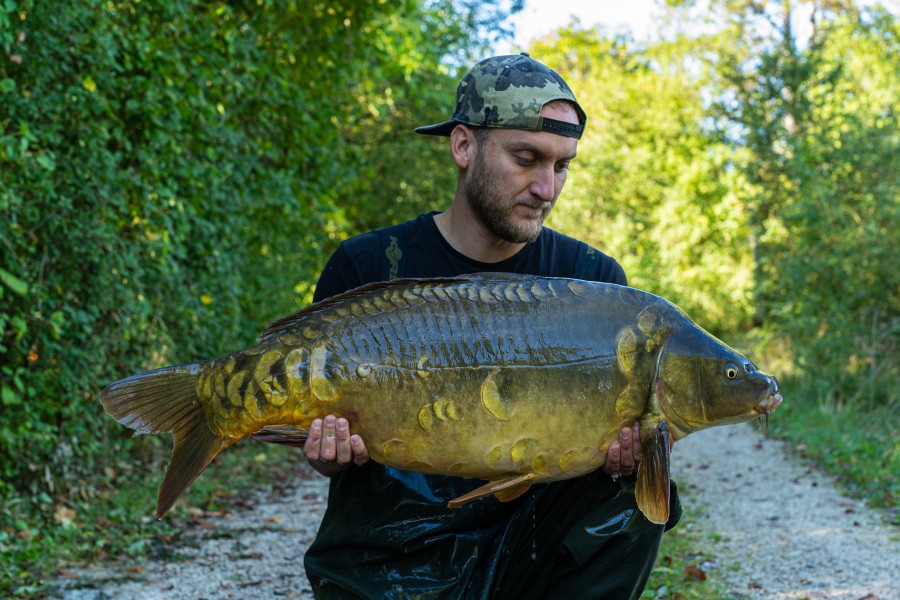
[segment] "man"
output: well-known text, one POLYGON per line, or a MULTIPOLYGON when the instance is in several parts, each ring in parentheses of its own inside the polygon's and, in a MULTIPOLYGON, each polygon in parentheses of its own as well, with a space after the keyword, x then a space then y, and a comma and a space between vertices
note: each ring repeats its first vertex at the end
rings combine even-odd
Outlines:
MULTIPOLYGON (((318 535, 305 557, 306 570, 318 598, 626 598, 639 596, 652 569, 664 527, 648 522, 636 508, 630 476, 641 456, 637 425, 621 430, 618 443, 610 447, 604 469, 579 478, 539 486, 507 504, 490 497, 450 510, 446 502, 482 485, 482 481, 401 471, 369 461, 365 441, 350 431, 346 420, 330 416, 314 422, 303 451, 313 468, 331 478, 328 508, 318 535)), ((344 241, 329 261, 319 281, 315 300, 321 300, 365 283, 399 277, 439 277, 491 271, 580 278, 626 285, 625 274, 616 261, 583 243, 542 226, 560 194, 587 118, 567 84, 553 71, 525 54, 485 59, 468 72, 458 86, 456 109, 450 121, 416 129, 418 133, 450 137, 450 149, 458 170, 457 188, 450 208, 344 241)), ((670 528, 681 511, 674 490, 670 528)))

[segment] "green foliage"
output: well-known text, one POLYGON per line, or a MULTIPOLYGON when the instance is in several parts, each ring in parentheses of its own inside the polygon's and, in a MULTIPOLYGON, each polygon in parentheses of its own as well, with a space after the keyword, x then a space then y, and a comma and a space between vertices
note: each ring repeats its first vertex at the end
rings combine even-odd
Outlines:
MULTIPOLYGON (((145 4, 62 3, 54 10, 18 6, 15 49, 22 62, 4 62, 2 78, 15 81, 15 88, 4 95, 0 143, 3 279, 4 344, 1 367, 13 383, 4 387, 5 410, 0 421, 3 457, 20 457, 0 463, 4 481, 53 492, 64 464, 90 473, 105 428, 93 399, 99 385, 134 369, 187 360, 249 342, 262 323, 297 304, 290 289, 314 275, 330 204, 345 180, 333 169, 320 169, 322 145, 343 148, 329 115, 306 118, 306 130, 290 126, 307 116, 309 105, 349 100, 328 96, 335 88, 310 85, 298 70, 321 82, 327 73, 349 77, 294 50, 311 64, 296 64, 283 32, 283 19, 294 17, 298 31, 312 32, 314 16, 266 7, 251 14, 222 5, 178 2, 145 4), (288 278, 273 286, 276 264, 288 278)), ((338 15, 317 25, 336 36, 344 27, 338 15)), ((350 32, 334 45, 354 43, 350 32)))
POLYGON ((900 332, 900 278, 893 263, 900 248, 900 239, 894 234, 900 227, 900 136, 895 101, 900 88, 900 29, 896 17, 879 8, 863 13, 851 10, 825 14, 806 48, 801 50, 786 20, 767 42, 757 42, 740 27, 726 31, 725 39, 731 48, 717 66, 727 84, 720 107, 730 125, 730 142, 748 148, 736 164, 748 180, 748 194, 744 200, 754 243, 756 312, 758 320, 792 341, 797 364, 808 373, 817 396, 839 401, 860 401, 881 406, 895 398, 900 369, 897 339, 900 332))
POLYGON ((55 507, 98 496, 104 470, 115 457, 127 455, 152 464, 167 450, 158 442, 135 443, 103 413, 95 399, 101 387, 124 376, 162 365, 206 359, 250 344, 266 323, 307 303, 322 263, 337 241, 376 217, 401 188, 404 201, 380 217, 416 212, 438 194, 415 174, 435 172, 436 150, 392 154, 376 172, 378 153, 415 122, 449 110, 454 75, 440 61, 465 62, 505 30, 493 26, 506 12, 471 1, 221 2, 174 0, 155 2, 0 2, 0 332, 0 484, 2 544, 17 538, 20 521, 33 531, 53 531, 55 507))
MULTIPOLYGON (((882 405, 895 397, 900 373, 900 277, 892 262, 900 249, 900 201, 900 133, 894 100, 900 91, 900 54, 897 17, 881 9, 857 10, 847 1, 817 14, 816 27, 806 46, 793 34, 789 2, 762 15, 740 3, 722 2, 723 13, 713 23, 719 30, 692 39, 679 34, 646 46, 573 25, 532 46, 531 52, 567 74, 589 116, 588 127, 552 225, 595 244, 622 261, 631 283, 674 300, 705 326, 720 334, 762 326, 790 341, 797 365, 811 373, 818 395, 882 405)), ((690 19, 686 8, 672 13, 690 19)))

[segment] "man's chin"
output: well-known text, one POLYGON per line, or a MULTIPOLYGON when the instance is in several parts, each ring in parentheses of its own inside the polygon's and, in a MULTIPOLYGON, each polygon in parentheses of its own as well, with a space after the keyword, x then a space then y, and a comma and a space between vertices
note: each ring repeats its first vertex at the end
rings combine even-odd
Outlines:
POLYGON ((537 239, 541 232, 544 220, 549 211, 538 208, 532 208, 524 204, 516 204, 502 213, 496 212, 478 212, 481 221, 494 236, 509 243, 518 244, 531 242, 537 239))
POLYGON ((539 236, 542 229, 543 218, 533 223, 527 224, 521 223, 511 224, 501 237, 507 241, 513 243, 526 243, 535 241, 539 236))
POLYGON ((515 237, 524 238, 524 241, 534 241, 540 233, 544 222, 547 216, 549 211, 540 209, 534 209, 526 207, 518 207, 517 214, 512 214, 508 222, 509 228, 519 234, 515 237))

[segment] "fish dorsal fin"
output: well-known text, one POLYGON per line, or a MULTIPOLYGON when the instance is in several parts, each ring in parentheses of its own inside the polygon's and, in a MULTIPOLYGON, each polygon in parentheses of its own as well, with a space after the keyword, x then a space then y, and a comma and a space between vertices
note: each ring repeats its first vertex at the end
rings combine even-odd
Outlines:
POLYGON ((468 274, 454 278, 460 280, 524 280, 535 279, 537 276, 505 272, 479 272, 468 274))
POLYGON ((310 315, 376 291, 417 284, 422 285, 458 284, 478 280, 503 280, 517 278, 524 278, 524 276, 507 273, 478 273, 455 277, 415 278, 400 278, 383 282, 368 283, 334 296, 310 305, 286 316, 272 323, 258 336, 257 341, 262 342, 289 329, 299 321, 310 315))
POLYGON ((290 328, 298 321, 310 315, 361 296, 375 291, 417 283, 442 282, 455 281, 455 278, 442 278, 424 279, 404 278, 383 282, 377 282, 365 284, 342 293, 312 304, 286 316, 270 324, 259 336, 257 341, 262 342, 290 328))
POLYGON ((527 474, 516 475, 503 479, 491 481, 484 485, 470 492, 448 502, 448 508, 458 508, 474 500, 490 495, 494 495, 502 502, 506 502, 514 499, 518 497, 530 488, 532 481, 535 477, 535 473, 525 473, 527 474))
POLYGON ((639 508, 652 523, 662 524, 667 523, 669 516, 670 492, 670 451, 671 437, 669 429, 665 422, 660 422, 647 441, 642 442, 644 450, 644 460, 639 464, 635 490, 635 496, 639 508))

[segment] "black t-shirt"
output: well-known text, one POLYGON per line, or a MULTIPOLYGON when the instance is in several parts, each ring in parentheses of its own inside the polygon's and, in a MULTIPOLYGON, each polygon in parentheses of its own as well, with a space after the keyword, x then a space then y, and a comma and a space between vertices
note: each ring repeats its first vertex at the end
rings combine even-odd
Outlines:
MULTIPOLYGON (((321 597, 345 597, 336 590, 350 590, 362 597, 400 597, 448 593, 478 596, 488 588, 510 532, 510 522, 529 523, 532 517, 515 516, 522 499, 503 504, 489 497, 454 510, 446 507, 448 501, 483 485, 484 481, 398 470, 370 461, 362 467, 353 467, 331 479, 328 507, 316 539, 306 553, 305 564, 310 581, 321 597)), ((536 241, 528 244, 512 258, 496 263, 481 263, 456 252, 441 235, 430 213, 396 226, 364 234, 344 241, 328 262, 314 294, 317 301, 370 282, 400 277, 446 277, 478 272, 508 272, 556 277, 574 277, 627 285, 624 271, 615 260, 583 243, 545 227, 536 241)))
POLYGON ((344 241, 329 260, 318 282, 314 298, 318 301, 367 283, 386 280, 397 276, 414 277, 448 277, 479 272, 505 272, 555 277, 571 277, 627 285, 625 273, 615 260, 599 251, 575 239, 545 227, 536 240, 508 259, 494 263, 486 263, 474 260, 456 251, 441 235, 434 221, 434 213, 428 213, 394 227, 369 232, 344 241), (395 262, 397 267, 394 273, 390 271, 395 262))

